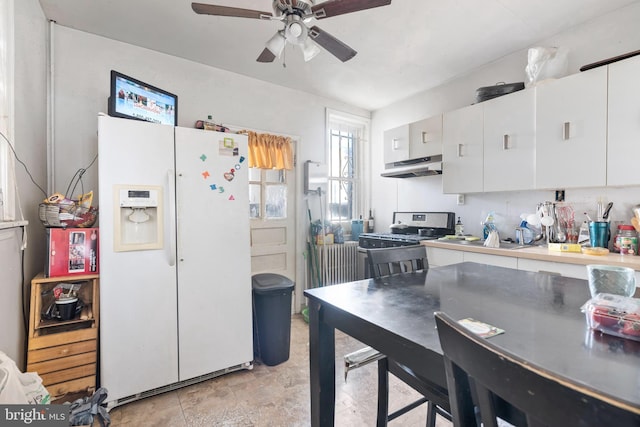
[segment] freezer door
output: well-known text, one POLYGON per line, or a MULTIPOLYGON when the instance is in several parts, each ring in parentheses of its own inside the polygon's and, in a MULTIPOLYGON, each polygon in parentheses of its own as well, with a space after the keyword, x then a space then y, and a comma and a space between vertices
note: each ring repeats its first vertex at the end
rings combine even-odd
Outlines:
POLYGON ((99 145, 100 277, 100 384, 109 390, 109 400, 113 401, 178 381, 177 312, 175 245, 171 235, 175 235, 175 208, 173 203, 175 191, 174 156, 174 127, 105 116, 99 116, 99 145), (124 185, 160 186, 163 197, 164 237, 162 249, 114 252, 114 218, 119 212, 118 200, 114 194, 114 187, 124 185))
POLYGON ((250 262, 247 136, 176 127, 176 147, 178 239, 178 281, 180 381, 248 362, 253 360, 250 262))

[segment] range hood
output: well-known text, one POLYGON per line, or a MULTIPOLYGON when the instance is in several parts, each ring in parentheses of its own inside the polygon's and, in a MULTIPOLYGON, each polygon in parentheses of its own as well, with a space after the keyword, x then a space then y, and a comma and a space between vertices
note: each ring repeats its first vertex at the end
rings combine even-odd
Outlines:
POLYGON ((435 155, 433 156, 423 157, 391 163, 385 164, 385 170, 381 174, 382 177, 404 178, 438 175, 442 174, 442 155, 435 155))

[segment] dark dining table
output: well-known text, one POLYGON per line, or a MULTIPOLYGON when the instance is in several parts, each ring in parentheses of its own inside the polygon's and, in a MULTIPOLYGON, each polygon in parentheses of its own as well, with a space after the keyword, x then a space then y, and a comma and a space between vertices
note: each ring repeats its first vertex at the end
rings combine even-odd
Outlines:
POLYGON ((590 329, 581 308, 590 297, 587 281, 549 273, 533 272, 467 262, 426 270, 305 290, 309 308, 311 426, 333 426, 335 413, 335 329, 340 330, 413 370, 417 374, 431 381, 446 392, 446 378, 443 358, 435 323, 434 312, 442 311, 455 319, 472 318, 504 330, 504 333, 488 338, 493 343, 543 369, 575 382, 640 414, 640 342, 604 334, 590 329))

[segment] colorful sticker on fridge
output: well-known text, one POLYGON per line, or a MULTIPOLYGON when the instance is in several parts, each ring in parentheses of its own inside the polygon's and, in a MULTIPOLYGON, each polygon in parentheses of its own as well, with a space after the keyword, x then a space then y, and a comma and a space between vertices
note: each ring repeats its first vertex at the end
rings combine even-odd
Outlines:
POLYGON ((207 157, 205 154, 202 154, 200 157, 201 161, 204 161, 202 162, 206 161, 207 157))
POLYGON ((217 189, 217 185, 215 184, 211 184, 210 187, 211 190, 215 190, 217 189))
POLYGON ((228 199, 229 200, 234 201, 235 199, 233 195, 230 195, 228 199))
POLYGON ((230 172, 227 172, 223 174, 224 178, 228 181, 230 182, 231 181, 235 178, 235 170, 233 169, 231 169, 230 172))
POLYGON ((210 176, 209 172, 208 171, 204 171, 202 174, 202 175, 204 179, 208 179, 210 176))
POLYGON ((224 193, 225 191, 224 187, 219 187, 219 193, 224 193))
POLYGON ((245 159, 245 158, 244 156, 240 156, 239 161, 241 163, 243 163, 245 159))
POLYGON ((226 156, 238 156, 239 152, 238 148, 233 138, 225 138, 221 141, 219 141, 219 154, 226 156))

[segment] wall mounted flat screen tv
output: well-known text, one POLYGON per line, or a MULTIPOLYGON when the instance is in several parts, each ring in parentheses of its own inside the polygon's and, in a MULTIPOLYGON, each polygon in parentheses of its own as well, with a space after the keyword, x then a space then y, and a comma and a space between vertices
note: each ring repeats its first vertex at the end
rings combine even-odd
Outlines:
POLYGON ((111 77, 110 94, 108 102, 108 112, 109 116, 147 121, 157 123, 177 126, 177 118, 178 96, 113 70, 111 70, 111 77))

